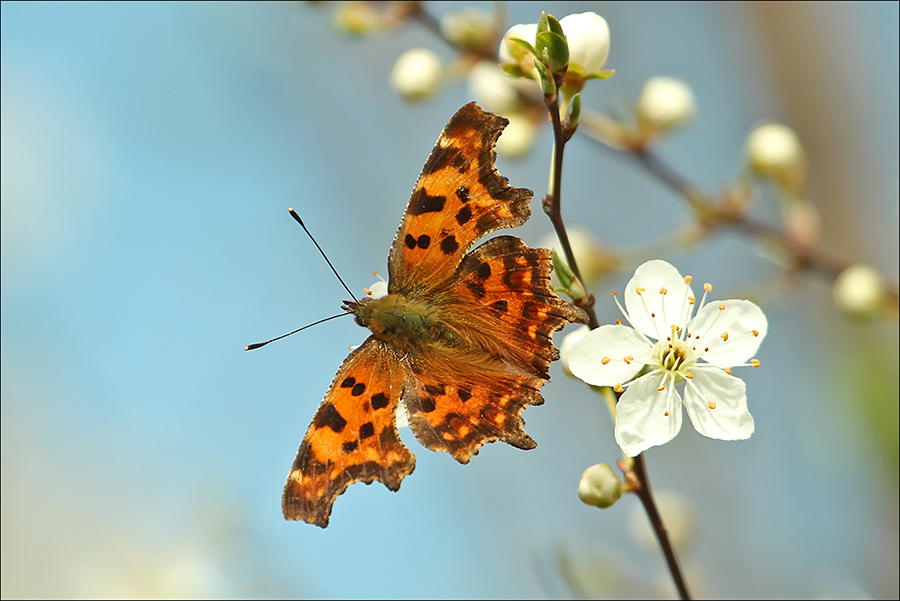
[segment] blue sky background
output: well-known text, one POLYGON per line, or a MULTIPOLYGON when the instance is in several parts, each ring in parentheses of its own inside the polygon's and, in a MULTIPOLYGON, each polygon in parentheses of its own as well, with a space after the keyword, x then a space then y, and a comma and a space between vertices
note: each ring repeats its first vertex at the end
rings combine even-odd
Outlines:
MULTIPOLYGON (((350 286, 359 291, 380 271, 413 183, 443 124, 469 98, 464 85, 452 83, 430 104, 404 105, 387 84, 392 63, 406 48, 422 44, 450 60, 450 50, 416 25, 376 39, 347 39, 333 32, 330 4, 60 4, 2 3, 2 597, 526 597, 671 595, 660 553, 635 532, 641 509, 631 497, 603 512, 582 505, 574 494, 582 469, 618 458, 610 419, 601 400, 554 367, 544 406, 525 411, 528 432, 540 445, 531 452, 490 444, 467 466, 421 448, 408 430, 401 434, 417 457, 417 468, 397 493, 356 484, 337 500, 328 530, 282 520, 280 489, 303 434, 349 345, 365 337, 351 319, 329 323, 249 354, 242 347, 335 313, 346 295, 286 210, 291 205, 302 215, 350 286)), ((743 372, 757 432, 747 442, 727 443, 700 438, 688 424, 672 443, 645 453, 654 489, 672 500, 670 526, 690 531, 680 551, 690 580, 699 596, 764 597, 894 597, 898 596, 897 326, 883 322, 849 322, 832 308, 830 284, 818 276, 799 275, 779 294, 759 295, 759 284, 781 278, 757 243, 726 233, 689 252, 663 255, 683 272, 713 283, 722 296, 758 294, 771 326, 759 354, 764 368, 743 372)), ((688 80, 698 99, 697 121, 662 148, 663 157, 712 194, 739 174, 744 135, 761 118, 795 126, 811 158, 810 195, 822 213, 823 247, 835 255, 870 263, 898 281, 898 4, 847 3, 775 6, 689 3, 525 3, 508 5, 508 23, 536 21, 542 8, 558 16, 595 9, 611 24, 613 79, 589 83, 584 100, 591 109, 614 111, 626 106, 649 76, 668 75, 688 80)), ((627 160, 577 137, 566 150, 566 215, 608 245, 638 249, 684 223, 688 216, 678 199, 627 160)), ((497 163, 514 185, 545 191, 551 140, 545 129, 529 157, 497 163)), ((633 264, 598 288, 600 320, 616 319, 605 291, 625 286, 633 264)), ((551 230, 535 203, 535 217, 515 232, 533 246, 551 230)), ((753 212, 759 219, 778 223, 772 196, 764 190, 753 212)), ((438 2, 437 15, 457 7, 438 2)))

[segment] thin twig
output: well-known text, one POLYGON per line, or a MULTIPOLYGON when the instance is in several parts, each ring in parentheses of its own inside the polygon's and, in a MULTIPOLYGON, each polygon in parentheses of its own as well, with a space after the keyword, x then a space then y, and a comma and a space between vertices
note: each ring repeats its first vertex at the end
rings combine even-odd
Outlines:
MULTIPOLYGON (((562 217, 561 206, 561 192, 563 157, 565 145, 568 138, 560 116, 558 94, 547 103, 550 115, 554 137, 552 171, 548 193, 543 202, 543 207, 551 222, 562 246, 569 266, 578 278, 583 282, 568 236, 562 217)), ((648 515, 649 522, 656 536, 675 585, 681 598, 686 600, 691 598, 674 550, 652 494, 643 459, 641 455, 634 459, 633 472, 639 483, 635 490, 648 515)), ((590 327, 595 330, 599 325, 593 306, 593 295, 589 294, 583 306, 590 316, 590 327)))
POLYGON ((640 483, 640 487, 635 491, 644 508, 664 555, 675 585, 681 598, 686 600, 691 598, 687 585, 677 560, 668 532, 663 523, 650 487, 642 454, 634 458, 633 469, 640 483))

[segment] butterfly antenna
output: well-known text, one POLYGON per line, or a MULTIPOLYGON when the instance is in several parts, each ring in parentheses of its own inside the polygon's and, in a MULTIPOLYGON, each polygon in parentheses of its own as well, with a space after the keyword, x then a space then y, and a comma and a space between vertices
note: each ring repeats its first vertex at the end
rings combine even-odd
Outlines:
POLYGON ((354 301, 358 303, 358 300, 350 289, 343 280, 322 249, 305 225, 297 213, 291 208, 288 209, 292 217, 298 222, 313 242, 337 278, 354 301))
POLYGON ((307 325, 285 334, 264 342, 251 344, 245 347, 245 351, 257 349, 270 343, 281 339, 321 323, 347 315, 351 313, 342 313, 340 314, 325 318, 307 325))

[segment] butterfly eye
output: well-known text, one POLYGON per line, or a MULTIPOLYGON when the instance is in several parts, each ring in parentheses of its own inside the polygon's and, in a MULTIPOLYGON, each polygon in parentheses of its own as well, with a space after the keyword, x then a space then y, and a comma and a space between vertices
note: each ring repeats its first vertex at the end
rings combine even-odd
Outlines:
POLYGON ((363 327, 367 327, 361 316, 357 316, 355 317, 355 321, 359 326, 363 327))

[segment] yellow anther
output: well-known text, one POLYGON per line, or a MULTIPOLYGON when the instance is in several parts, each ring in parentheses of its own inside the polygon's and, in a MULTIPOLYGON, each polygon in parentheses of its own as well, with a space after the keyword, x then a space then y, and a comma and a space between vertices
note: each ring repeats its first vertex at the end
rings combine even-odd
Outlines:
POLYGON ((731 368, 726 367, 723 371, 727 374, 730 375, 732 372, 731 368))
POLYGON ((689 275, 688 275, 684 277, 684 280, 685 284, 690 284, 693 278, 689 275))
POLYGON ((710 409, 715 409, 716 407, 716 403, 713 401, 709 401, 708 400, 707 405, 709 408, 710 409))
POLYGON ((622 393, 624 390, 621 385, 622 384, 616 384, 614 385, 613 390, 617 393, 622 393))
POLYGON ((612 292, 611 290, 611 294, 614 296, 618 295, 617 294, 617 292, 613 290, 612 292))
POLYGON ((761 365, 759 360, 757 359, 751 359, 751 361, 750 362, 752 367, 758 367, 761 365))
POLYGON ((707 283, 704 283, 703 287, 706 292, 710 292, 712 291, 712 287, 711 284, 707 283))
MULTIPOLYGON (((668 417, 669 416, 669 412, 667 411, 665 411, 664 414, 665 417, 668 417)), ((661 388, 660 390, 662 390, 661 388)))
POLYGON ((604 365, 606 365, 611 361, 609 357, 604 357, 601 359, 601 363, 604 365))
MULTIPOLYGON (((660 386, 657 390, 661 392, 665 390, 665 386, 660 386)), ((668 415, 668 412, 665 414, 668 415)))
POLYGON ((617 319, 615 323, 619 325, 623 324, 622 323, 621 319, 617 319))
POLYGON ((663 295, 667 294, 667 289, 665 288, 661 288, 660 290, 660 294, 664 294, 663 295))
POLYGON ((687 379, 691 379, 694 377, 692 373, 690 372, 686 372, 682 375, 687 379))
POLYGON ((365 294, 370 296, 372 295, 372 291, 368 288, 364 288, 363 290, 365 294))
POLYGON ((654 311, 653 313, 650 314, 651 318, 655 318, 656 315, 654 311))
POLYGON ((625 357, 624 358, 624 362, 625 360, 626 364, 630 364, 634 359, 634 357, 630 355, 629 355, 625 357))
POLYGON ((754 337, 758 337, 759 335, 759 331, 754 329, 755 330, 751 330, 751 332, 754 337))
POLYGON ((727 331, 720 334, 720 337, 724 340, 722 341, 727 341, 729 336, 727 332, 727 331))
POLYGON ((688 296, 689 304, 691 305, 695 304, 696 300, 696 298, 692 296, 690 296, 689 298, 688 296))
POLYGON ((645 291, 645 288, 641 287, 636 287, 636 289, 635 289, 637 294, 640 295, 645 291))
POLYGON ((718 307, 718 308, 720 311, 724 311, 725 310, 725 306, 724 304, 720 304, 718 307))

